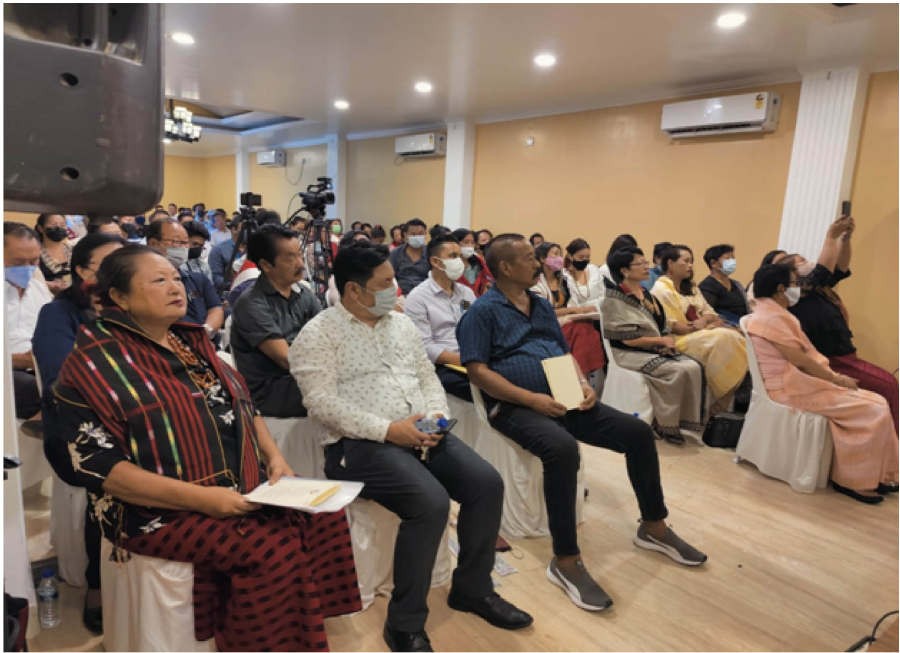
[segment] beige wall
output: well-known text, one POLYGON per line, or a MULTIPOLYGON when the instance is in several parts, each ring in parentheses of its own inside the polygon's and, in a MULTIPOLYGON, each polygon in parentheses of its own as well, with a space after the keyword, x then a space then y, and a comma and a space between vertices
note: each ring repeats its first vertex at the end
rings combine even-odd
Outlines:
MULTIPOLYGON (((314 147, 286 149, 286 167, 266 167, 256 164, 256 153, 249 154, 249 175, 250 187, 241 191, 251 191, 262 195, 262 203, 264 207, 278 212, 284 221, 288 216, 288 204, 297 192, 305 191, 308 185, 316 182, 317 177, 327 175, 327 145, 319 145, 314 147)), ((302 205, 298 197, 291 204, 291 213, 302 205)), ((326 214, 328 218, 341 217, 335 215, 331 208, 326 214)))
MULTIPOLYGON (((547 238, 565 244, 575 237, 585 237, 592 246, 592 257, 602 264, 610 242, 619 233, 632 233, 649 254, 654 243, 665 240, 689 244, 699 260, 707 247, 723 242, 735 245, 738 265, 737 279, 748 280, 762 257, 777 241, 799 97, 800 84, 765 86, 782 96, 781 120, 776 132, 769 134, 735 135, 673 141, 660 131, 661 102, 478 126, 474 177, 472 226, 490 228, 495 234, 509 230, 527 235, 538 230, 547 238), (533 135, 535 144, 528 148, 523 141, 533 135)), ((700 279, 708 272, 701 259, 696 274, 700 279)))
POLYGON ((236 194, 235 181, 236 175, 234 154, 210 158, 170 156, 164 156, 164 179, 163 194, 160 203, 165 206, 172 201, 175 205, 191 207, 195 203, 202 202, 209 208, 223 208, 230 214, 236 207, 236 194))
POLYGON ((444 157, 399 160, 394 153, 394 137, 351 141, 347 145, 347 221, 359 220, 382 224, 386 228, 418 216, 429 225, 442 222, 444 185, 444 157))
MULTIPOLYGON (((726 242, 737 246, 738 280, 748 281, 765 252, 776 247, 801 87, 798 83, 762 87, 782 94, 781 122, 774 134, 738 135, 672 141, 658 129, 663 101, 659 102, 478 126, 474 177, 472 227, 488 227, 496 233, 511 231, 528 235, 536 230, 564 245, 578 235, 593 244, 593 258, 601 262, 612 239, 619 233, 631 232, 648 253, 655 241, 680 241, 692 247, 698 260, 709 245, 726 242), (534 145, 526 148, 524 140, 533 135, 534 145)), ((859 354, 892 371, 897 367, 898 120, 897 71, 874 75, 871 79, 852 196, 857 223, 853 277, 842 284, 841 292, 849 308, 859 354)), ((708 272, 701 259, 696 267, 698 280, 708 272)))
POLYGON ((227 156, 212 157, 203 159, 204 163, 203 171, 204 187, 203 201, 208 209, 217 208, 222 208, 229 214, 237 208, 236 169, 235 155, 225 155, 227 156))
POLYGON ((898 367, 898 135, 898 72, 894 71, 873 75, 870 81, 852 193, 853 213, 856 219, 856 230, 853 237, 852 276, 840 285, 839 289, 850 313, 850 324, 859 355, 891 371, 898 367))

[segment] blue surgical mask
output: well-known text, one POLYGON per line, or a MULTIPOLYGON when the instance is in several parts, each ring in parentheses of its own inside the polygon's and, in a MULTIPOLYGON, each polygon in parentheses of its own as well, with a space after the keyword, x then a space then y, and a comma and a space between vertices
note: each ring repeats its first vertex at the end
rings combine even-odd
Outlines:
POLYGON ((415 249, 420 249, 426 245, 426 239, 424 235, 411 235, 407 237, 407 244, 411 247, 415 249))
POLYGON ((734 273, 736 269, 736 259, 732 258, 722 261, 722 272, 727 275, 730 275, 734 273))
POLYGON ((396 285, 392 284, 391 286, 385 289, 377 291, 371 291, 365 288, 361 288, 366 292, 374 295, 375 299, 375 305, 371 307, 363 305, 368 311, 372 315, 379 318, 388 314, 393 310, 396 302, 396 285))
POLYGON ((5 278, 7 282, 21 289, 26 290, 37 267, 32 265, 22 265, 18 266, 5 267, 5 278))

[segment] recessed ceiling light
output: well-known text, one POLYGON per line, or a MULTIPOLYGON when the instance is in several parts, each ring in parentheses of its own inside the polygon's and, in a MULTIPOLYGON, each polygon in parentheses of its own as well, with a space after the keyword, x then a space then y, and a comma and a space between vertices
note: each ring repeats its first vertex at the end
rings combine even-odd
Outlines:
POLYGON ((191 34, 184 32, 175 32, 171 34, 171 39, 175 42, 181 45, 193 45, 195 42, 194 38, 191 34))
POLYGON ((547 52, 543 52, 535 56, 533 61, 538 67, 545 68, 550 68, 556 64, 556 56, 551 53, 547 52))
POLYGON ((339 99, 334 101, 333 106, 337 109, 343 111, 349 109, 350 105, 349 102, 343 99, 339 99))
POLYGON ((718 27, 725 29, 734 29, 744 24, 746 20, 746 15, 739 12, 730 12, 721 15, 717 20, 718 27))
POLYGON ((414 89, 419 93, 426 94, 431 92, 433 88, 431 83, 423 80, 418 82, 414 85, 414 89))

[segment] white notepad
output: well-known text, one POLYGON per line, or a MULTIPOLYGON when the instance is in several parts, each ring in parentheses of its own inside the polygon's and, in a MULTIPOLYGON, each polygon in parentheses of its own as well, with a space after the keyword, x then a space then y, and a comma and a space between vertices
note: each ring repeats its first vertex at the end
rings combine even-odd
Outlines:
POLYGON ((562 356, 544 359, 542 363, 553 398, 570 410, 577 408, 584 400, 584 396, 576 367, 577 363, 570 353, 562 356))
POLYGON ((355 499, 363 488, 363 482, 339 481, 293 477, 283 477, 274 486, 266 482, 244 496, 248 501, 294 509, 310 513, 334 512, 343 508, 355 499))

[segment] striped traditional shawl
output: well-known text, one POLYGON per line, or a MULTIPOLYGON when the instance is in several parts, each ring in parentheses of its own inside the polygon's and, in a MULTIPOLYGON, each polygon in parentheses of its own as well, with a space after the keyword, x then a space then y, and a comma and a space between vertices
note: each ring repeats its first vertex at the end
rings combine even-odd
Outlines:
POLYGON ((105 309, 98 320, 81 326, 74 349, 63 365, 54 392, 61 401, 88 407, 95 413, 130 461, 148 471, 202 485, 238 485, 242 492, 250 491, 261 482, 258 443, 253 423, 254 411, 248 390, 241 376, 218 357, 202 326, 177 322, 172 328, 197 355, 209 363, 231 396, 241 449, 241 470, 229 470, 215 420, 207 406, 205 394, 198 388, 189 388, 175 378, 166 351, 150 340, 142 329, 119 309, 105 309))

